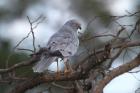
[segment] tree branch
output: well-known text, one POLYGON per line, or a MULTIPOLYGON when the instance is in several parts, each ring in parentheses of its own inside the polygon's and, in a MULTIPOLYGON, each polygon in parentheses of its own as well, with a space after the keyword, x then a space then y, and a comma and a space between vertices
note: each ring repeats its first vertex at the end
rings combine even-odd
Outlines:
POLYGON ((98 54, 98 59, 99 57, 100 61, 97 61, 97 59, 95 55, 93 55, 87 58, 85 58, 85 63, 80 65, 80 68, 77 68, 77 70, 75 72, 68 75, 67 76, 63 75, 61 75, 58 79, 55 74, 49 74, 43 75, 39 75, 31 79, 21 83, 22 84, 18 84, 10 93, 23 93, 28 89, 32 88, 42 83, 49 83, 55 81, 68 81, 79 80, 84 79, 88 77, 88 74, 92 68, 98 64, 99 64, 107 60, 110 54, 108 54, 108 50, 109 52, 110 50, 111 49, 107 50, 105 47, 105 51, 98 54), (86 60, 86 59, 90 59, 91 60, 86 60))
POLYGON ((12 66, 8 68, 4 69, 0 69, 0 74, 9 72, 13 71, 13 70, 21 67, 28 66, 40 60, 40 57, 35 55, 32 57, 32 58, 26 61, 23 61, 19 63, 15 64, 12 66))
POLYGON ((131 70, 136 67, 140 65, 140 53, 138 56, 128 63, 125 64, 118 67, 114 69, 103 78, 104 79, 100 81, 95 87, 93 93, 103 93, 103 89, 111 80, 120 75, 131 70))

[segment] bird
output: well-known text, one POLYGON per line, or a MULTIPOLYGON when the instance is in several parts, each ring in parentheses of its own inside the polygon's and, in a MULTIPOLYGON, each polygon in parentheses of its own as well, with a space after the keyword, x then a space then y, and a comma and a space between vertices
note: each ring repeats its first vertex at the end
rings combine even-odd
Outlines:
MULTIPOLYGON (((63 63, 64 61, 65 65, 67 65, 67 63, 68 59, 76 53, 78 49, 79 45, 78 30, 80 29, 81 31, 81 25, 77 20, 73 19, 72 19, 68 21, 58 30, 58 31, 51 36, 46 46, 44 46, 52 52, 59 51, 63 57, 63 63)), ((32 68, 34 72, 41 73, 45 72, 52 63, 57 61, 59 57, 55 56, 47 56, 44 54, 42 54, 41 57, 40 61, 35 64, 32 68)), ((66 66, 66 72, 68 70, 66 66)))

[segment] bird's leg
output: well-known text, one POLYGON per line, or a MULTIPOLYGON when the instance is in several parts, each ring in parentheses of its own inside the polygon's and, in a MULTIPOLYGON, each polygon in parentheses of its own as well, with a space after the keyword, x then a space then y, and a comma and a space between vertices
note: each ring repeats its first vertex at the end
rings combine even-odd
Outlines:
POLYGON ((59 67, 58 62, 57 60, 57 77, 61 76, 60 75, 59 67))
POLYGON ((69 66, 68 59, 66 58, 65 57, 63 61, 64 61, 65 68, 64 69, 64 74, 67 75, 67 74, 71 73, 71 70, 69 66))
POLYGON ((60 74, 59 66, 59 62, 57 60, 57 78, 59 78, 61 73, 60 74))
POLYGON ((64 73, 67 73, 68 71, 68 64, 67 63, 68 59, 66 58, 65 57, 63 61, 64 61, 65 68, 64 66, 64 73))

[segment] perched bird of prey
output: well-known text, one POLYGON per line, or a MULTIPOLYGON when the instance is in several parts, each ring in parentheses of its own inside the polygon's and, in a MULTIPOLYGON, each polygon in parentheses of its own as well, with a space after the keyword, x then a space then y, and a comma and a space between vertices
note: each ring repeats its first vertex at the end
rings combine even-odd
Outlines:
MULTIPOLYGON (((62 55, 64 59, 63 61, 66 62, 69 57, 74 55, 76 53, 79 46, 78 32, 77 34, 78 29, 81 29, 81 27, 80 23, 76 20, 70 20, 66 22, 60 29, 60 30, 53 35, 52 36, 49 40, 46 47, 47 48, 52 52, 59 51, 62 55)), ((42 54, 41 59, 33 68, 33 71, 36 72, 41 73, 47 70, 49 65, 53 62, 57 61, 58 59, 58 57, 54 56, 56 57, 51 57, 43 55, 42 54)))

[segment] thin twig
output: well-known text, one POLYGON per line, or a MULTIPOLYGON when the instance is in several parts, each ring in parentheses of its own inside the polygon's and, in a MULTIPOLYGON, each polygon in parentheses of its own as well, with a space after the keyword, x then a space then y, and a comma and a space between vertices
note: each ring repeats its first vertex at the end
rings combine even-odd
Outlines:
POLYGON ((69 89, 73 89, 75 87, 69 87, 58 84, 57 84, 54 82, 50 83, 54 86, 64 89, 67 89, 65 90, 69 89))
POLYGON ((36 51, 35 42, 35 38, 34 31, 32 25, 33 27, 33 24, 28 16, 27 17, 27 18, 30 24, 30 30, 32 34, 33 40, 32 44, 33 42, 34 54, 36 51))
MULTIPOLYGON (((27 15, 28 22, 29 21, 31 29, 30 32, 27 33, 26 37, 22 38, 15 46, 14 48, 13 46, 12 52, 14 52, 17 47, 26 39, 30 36, 30 35, 32 32, 33 42, 34 54, 36 52, 35 41, 35 37, 32 25, 33 25, 33 23, 37 22, 42 16, 43 15, 40 16, 34 21, 32 23, 27 15)), ((8 68, 9 60, 12 55, 11 53, 10 53, 7 58, 6 61, 6 68, 8 68)), ((39 21, 34 29, 38 26, 39 23, 41 23, 41 21, 39 21)), ((43 20, 45 18, 42 18, 42 22, 43 20)), ((33 52, 32 50, 31 52, 33 52)), ((27 49, 26 48, 26 50, 27 50, 27 49)), ((29 49, 28 48, 28 50, 29 50, 29 49)))
POLYGON ((21 50, 28 51, 34 53, 34 51, 30 49, 18 48, 17 49, 17 50, 21 50))
POLYGON ((37 28, 38 25, 43 22, 46 18, 47 17, 41 17, 43 18, 39 20, 33 28, 33 29, 37 28))
POLYGON ((130 71, 127 73, 139 73, 140 71, 140 70, 136 70, 138 71, 130 71))

